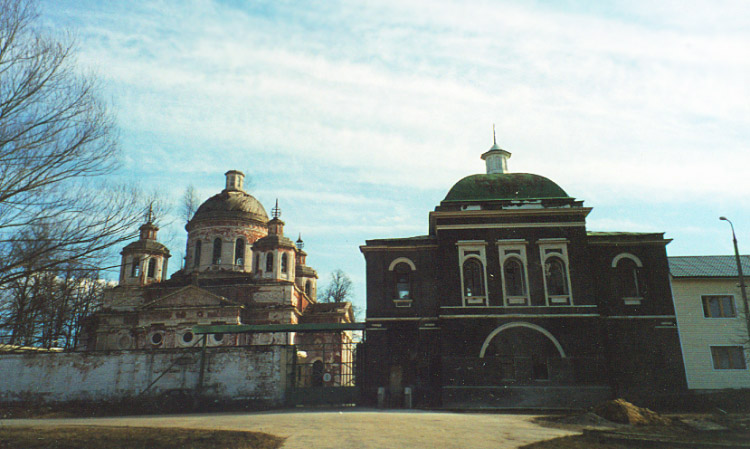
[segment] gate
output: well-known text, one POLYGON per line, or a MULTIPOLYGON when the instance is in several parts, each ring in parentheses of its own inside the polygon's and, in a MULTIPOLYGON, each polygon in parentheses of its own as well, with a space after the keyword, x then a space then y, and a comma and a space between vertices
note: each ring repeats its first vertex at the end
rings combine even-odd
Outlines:
POLYGON ((290 347, 288 365, 290 366, 286 400, 288 406, 307 405, 355 405, 360 401, 361 391, 361 378, 358 374, 357 366, 362 352, 361 343, 334 341, 326 341, 325 335, 320 335, 309 343, 298 344, 290 347))

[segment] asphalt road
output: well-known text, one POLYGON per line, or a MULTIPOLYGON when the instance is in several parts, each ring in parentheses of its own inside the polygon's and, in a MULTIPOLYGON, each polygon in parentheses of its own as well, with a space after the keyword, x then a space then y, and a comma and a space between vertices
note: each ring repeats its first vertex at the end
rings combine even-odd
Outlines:
POLYGON ((384 411, 352 409, 353 410, 309 411, 286 410, 268 412, 126 417, 26 420, 0 420, 0 426, 40 426, 83 425, 192 428, 259 431, 287 438, 283 449, 323 449, 327 448, 366 449, 399 448, 450 449, 514 448, 533 442, 574 433, 569 431, 542 427, 531 422, 533 416, 509 414, 432 412, 418 411, 384 411))

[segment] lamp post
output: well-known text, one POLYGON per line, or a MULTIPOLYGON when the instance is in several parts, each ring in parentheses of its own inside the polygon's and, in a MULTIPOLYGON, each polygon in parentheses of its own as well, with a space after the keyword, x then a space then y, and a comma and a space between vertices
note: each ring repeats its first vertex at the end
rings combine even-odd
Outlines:
POLYGON ((722 216, 718 219, 726 221, 730 224, 732 231, 735 256, 738 272, 739 281, 741 293, 744 305, 744 311, 748 333, 748 337, 750 337, 750 309, 748 305, 748 301, 746 289, 741 263, 736 236, 732 222, 724 216, 722 216))

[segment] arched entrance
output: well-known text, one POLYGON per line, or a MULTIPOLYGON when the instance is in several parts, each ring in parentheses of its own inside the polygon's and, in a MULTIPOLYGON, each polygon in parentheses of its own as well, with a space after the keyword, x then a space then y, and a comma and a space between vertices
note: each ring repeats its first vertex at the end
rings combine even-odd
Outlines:
POLYGON ((564 374, 561 369, 565 364, 566 354, 560 343, 549 331, 535 324, 524 322, 515 322, 502 325, 492 331, 485 340, 479 355, 480 359, 485 359, 486 365, 494 367, 496 381, 500 383, 520 383, 559 380, 564 374))

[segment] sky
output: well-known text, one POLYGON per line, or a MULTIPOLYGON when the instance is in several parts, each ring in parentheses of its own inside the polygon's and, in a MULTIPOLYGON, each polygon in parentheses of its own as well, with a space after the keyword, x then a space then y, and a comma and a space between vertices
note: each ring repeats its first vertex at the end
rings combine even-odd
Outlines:
POLYGON ((354 280, 354 304, 365 305, 365 264, 358 247, 368 239, 426 235, 429 214, 461 177, 486 171, 479 156, 492 146, 492 125, 496 125, 498 145, 512 153, 509 170, 546 176, 592 209, 586 228, 592 231, 666 232, 668 255, 732 254, 730 226, 717 218, 723 214, 734 222, 741 252, 750 254, 750 5, 745 1, 409 1, 399 0, 322 2, 177 0, 161 1, 40 0, 43 23, 54 30, 69 30, 76 36, 79 66, 100 79, 103 97, 112 105, 119 127, 123 167, 111 177, 158 192, 175 207, 163 221, 159 239, 172 249, 171 268, 178 269, 187 237, 179 208, 180 198, 191 183, 203 201, 224 188, 224 172, 235 168, 246 173, 246 189, 270 211, 278 198, 288 237, 302 236, 309 261, 326 285, 330 272, 340 267, 354 280))

